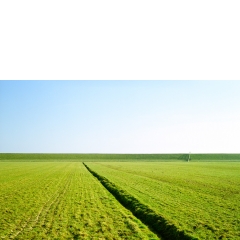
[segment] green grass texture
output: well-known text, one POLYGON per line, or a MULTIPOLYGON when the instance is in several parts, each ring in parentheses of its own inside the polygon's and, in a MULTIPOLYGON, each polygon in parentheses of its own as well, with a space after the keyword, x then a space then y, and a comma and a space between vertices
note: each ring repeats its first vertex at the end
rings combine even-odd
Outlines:
POLYGON ((113 184, 119 191, 123 190, 127 196, 129 195, 136 199, 145 206, 147 206, 164 219, 168 224, 176 227, 180 232, 182 231, 187 235, 197 239, 240 239, 240 162, 120 162, 104 162, 98 163, 88 162, 87 165, 91 170, 104 177, 113 184))
POLYGON ((129 211, 122 206, 81 163, 34 163, 16 162, 10 163, 5 162, 0 164, 0 239, 88 239, 160 239, 129 211))
MULTIPOLYGON (((148 162, 155 161, 188 161, 189 155, 188 153, 184 154, 58 154, 60 153, 52 154, 46 154, 38 153, 40 154, 34 153, 36 154, 30 153, 29 154, 23 153, 0 153, 0 162, 7 161, 17 161, 15 162, 21 161, 28 162, 26 161, 39 162, 43 162, 41 161, 47 162, 52 161, 73 162, 104 161, 122 161, 126 162, 131 161, 150 161, 148 162)), ((190 154, 190 161, 240 161, 240 154, 190 154)))

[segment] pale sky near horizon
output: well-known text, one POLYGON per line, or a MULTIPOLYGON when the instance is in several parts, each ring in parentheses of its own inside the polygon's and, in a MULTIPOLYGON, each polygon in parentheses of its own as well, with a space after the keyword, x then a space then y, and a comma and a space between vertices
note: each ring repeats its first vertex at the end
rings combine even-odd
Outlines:
POLYGON ((0 152, 59 152, 94 153, 148 153, 225 152, 240 153, 239 141, 240 135, 240 116, 239 112, 240 100, 240 81, 180 81, 183 80, 240 80, 240 33, 239 28, 240 16, 239 11, 240 1, 203 0, 199 1, 185 0, 152 1, 140 0, 103 1, 93 0, 84 1, 48 0, 35 1, 27 0, 0 1, 0 80, 160 80, 181 80, 174 81, 0 81, 0 152))
POLYGON ((194 153, 240 153, 240 113, 239 109, 240 103, 240 81, 0 81, 0 152, 73 153, 185 153, 190 151, 194 153))

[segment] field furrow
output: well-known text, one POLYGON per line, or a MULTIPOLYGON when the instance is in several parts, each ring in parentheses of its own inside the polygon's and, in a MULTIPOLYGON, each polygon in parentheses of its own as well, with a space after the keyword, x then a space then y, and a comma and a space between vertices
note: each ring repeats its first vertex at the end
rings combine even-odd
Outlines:
POLYGON ((122 189, 132 196, 136 198, 142 203, 147 205, 169 222, 176 226, 180 231, 184 231, 194 237, 201 239, 240 239, 240 224, 239 220, 240 212, 239 204, 240 194, 240 163, 109 163, 101 163, 86 163, 92 170, 105 177, 120 189, 122 189))
POLYGON ((0 207, 2 211, 0 213, 0 238, 3 239, 104 239, 159 239, 156 235, 149 230, 143 223, 133 216, 131 212, 122 207, 116 200, 86 169, 82 163, 1 163, 0 173, 0 207), (7 200, 4 196, 8 196, 7 200))

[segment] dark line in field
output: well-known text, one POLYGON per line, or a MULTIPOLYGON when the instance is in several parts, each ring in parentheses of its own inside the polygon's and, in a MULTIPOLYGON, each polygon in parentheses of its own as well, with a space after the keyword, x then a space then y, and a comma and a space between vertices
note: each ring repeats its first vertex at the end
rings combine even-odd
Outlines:
POLYGON ((133 215, 139 219, 146 225, 156 234, 161 238, 175 240, 194 240, 199 239, 188 235, 186 232, 180 230, 173 224, 169 222, 160 215, 153 210, 148 206, 143 204, 137 199, 124 190, 121 189, 113 183, 106 178, 100 175, 91 169, 83 162, 83 164, 90 173, 99 180, 104 187, 126 208, 131 211, 133 215))

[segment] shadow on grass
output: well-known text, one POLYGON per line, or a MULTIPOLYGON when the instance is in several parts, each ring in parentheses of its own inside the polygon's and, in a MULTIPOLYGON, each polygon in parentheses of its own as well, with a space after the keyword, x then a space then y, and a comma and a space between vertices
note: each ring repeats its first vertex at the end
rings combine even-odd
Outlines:
POLYGON ((160 215, 153 210, 148 206, 143 204, 137 199, 125 191, 121 189, 111 182, 106 178, 100 175, 92 170, 84 163, 83 164, 91 174, 96 177, 107 190, 126 208, 132 212, 134 216, 135 216, 139 219, 145 224, 156 234, 161 238, 175 240, 196 240, 199 238, 195 238, 189 235, 185 232, 180 230, 173 224, 169 222, 160 215))

